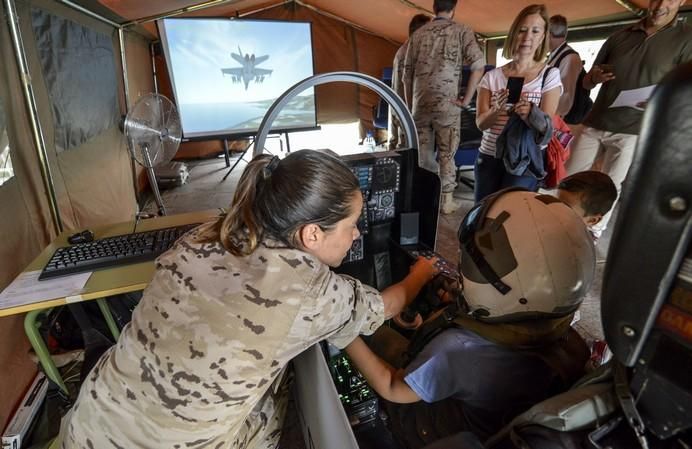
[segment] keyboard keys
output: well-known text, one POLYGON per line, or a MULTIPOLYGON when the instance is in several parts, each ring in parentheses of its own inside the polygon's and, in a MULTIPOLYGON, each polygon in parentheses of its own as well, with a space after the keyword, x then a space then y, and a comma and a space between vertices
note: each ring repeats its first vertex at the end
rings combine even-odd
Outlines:
POLYGON ((98 239, 91 242, 83 243, 57 249, 39 276, 39 280, 99 269, 141 262, 154 259, 159 255, 169 249, 178 238, 200 224, 196 223, 174 227, 98 239))

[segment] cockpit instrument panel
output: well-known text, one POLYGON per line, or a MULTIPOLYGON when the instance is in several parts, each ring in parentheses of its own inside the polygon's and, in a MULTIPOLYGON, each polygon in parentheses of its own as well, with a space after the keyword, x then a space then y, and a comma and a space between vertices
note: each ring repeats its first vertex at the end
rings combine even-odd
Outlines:
POLYGON ((372 169, 372 180, 371 184, 373 192, 380 193, 395 192, 399 192, 400 176, 400 165, 391 158, 385 158, 377 161, 372 169))
POLYGON ((358 180, 359 186, 363 195, 364 205, 363 213, 358 223, 358 228, 362 236, 354 242, 343 262, 352 262, 362 260, 365 255, 363 235, 368 234, 371 225, 375 225, 392 221, 396 217, 397 200, 396 196, 400 189, 401 168, 399 162, 393 157, 382 157, 378 158, 356 159, 348 161, 354 174, 358 180))

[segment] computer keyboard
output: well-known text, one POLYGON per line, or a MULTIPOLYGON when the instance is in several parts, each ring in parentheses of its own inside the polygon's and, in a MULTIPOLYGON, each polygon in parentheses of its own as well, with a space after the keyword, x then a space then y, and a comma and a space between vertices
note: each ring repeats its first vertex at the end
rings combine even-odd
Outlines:
POLYGON ((160 229, 140 232, 104 238, 84 243, 58 248, 47 263, 39 277, 41 280, 104 268, 131 264, 155 259, 159 255, 169 249, 178 238, 191 229, 199 225, 199 223, 195 223, 160 229))

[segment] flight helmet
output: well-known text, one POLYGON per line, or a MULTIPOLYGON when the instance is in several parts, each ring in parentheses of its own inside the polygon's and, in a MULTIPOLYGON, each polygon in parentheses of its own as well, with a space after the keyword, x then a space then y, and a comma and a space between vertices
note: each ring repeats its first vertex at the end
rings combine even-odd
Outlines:
POLYGON ((458 232, 460 247, 460 262, 459 267, 465 301, 474 317, 486 322, 509 322, 533 319, 562 317, 574 312, 580 305, 594 278, 595 256, 593 241, 580 217, 568 206, 555 197, 517 189, 506 189, 488 197, 472 208, 463 219, 458 232))

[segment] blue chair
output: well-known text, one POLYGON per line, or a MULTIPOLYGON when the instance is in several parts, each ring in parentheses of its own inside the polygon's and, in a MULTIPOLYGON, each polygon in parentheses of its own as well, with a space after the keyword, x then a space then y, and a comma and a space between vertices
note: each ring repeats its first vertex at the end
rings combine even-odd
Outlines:
MULTIPOLYGON (((373 109, 373 124, 376 129, 388 129, 388 115, 389 115, 388 111, 389 107, 387 102, 380 98, 379 102, 373 109)), ((383 69, 383 74, 381 80, 386 84, 391 87, 392 77, 392 67, 388 67, 383 69)))
POLYGON ((473 190, 474 188, 474 180, 464 176, 462 173, 467 172, 473 173, 476 159, 477 159, 482 137, 482 132, 476 127, 475 118, 476 113, 475 106, 461 110, 460 143, 455 153, 454 158, 456 169, 456 179, 457 183, 462 183, 473 190))

